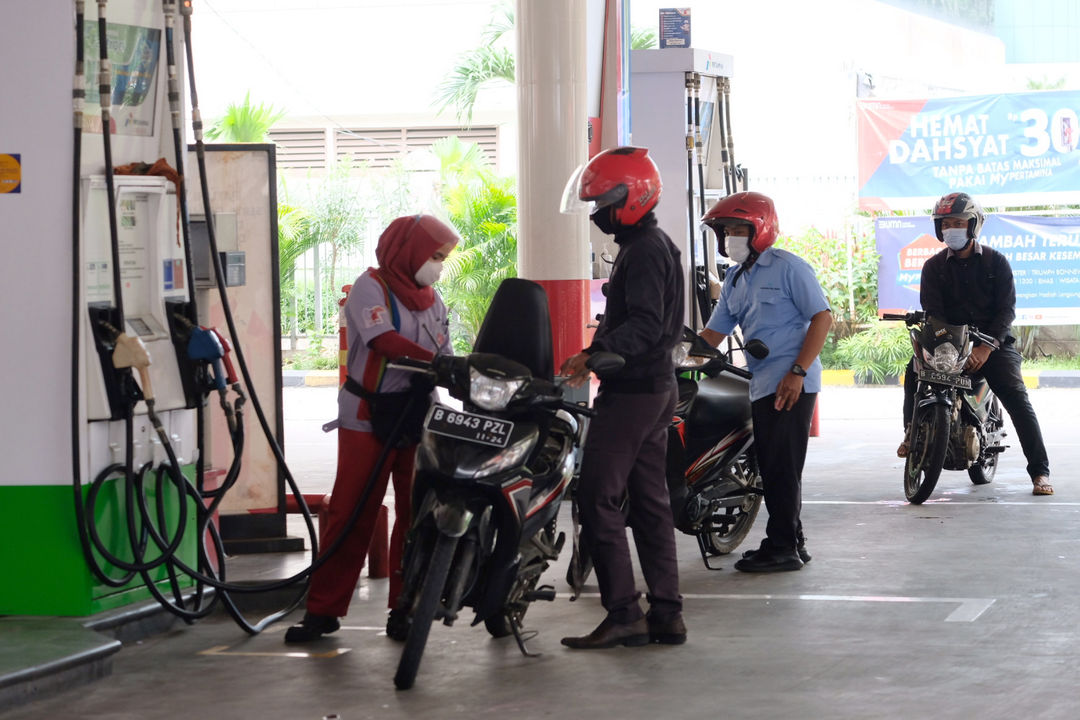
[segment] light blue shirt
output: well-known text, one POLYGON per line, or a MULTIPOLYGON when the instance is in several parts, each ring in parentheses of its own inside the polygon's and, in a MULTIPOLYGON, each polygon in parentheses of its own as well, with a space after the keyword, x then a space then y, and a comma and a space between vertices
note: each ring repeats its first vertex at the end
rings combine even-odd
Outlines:
MULTIPOLYGON (((729 336, 738 325, 741 329, 744 342, 754 339, 762 340, 770 348, 766 359, 758 360, 747 355, 748 368, 753 374, 750 386, 750 400, 755 401, 773 394, 782 378, 790 371, 803 345, 811 318, 819 312, 830 309, 826 296, 810 265, 798 256, 783 250, 767 248, 748 271, 740 273, 735 265, 727 271, 718 303, 706 328, 729 336)), ((821 388, 821 361, 815 357, 803 382, 804 393, 818 393, 821 388)))

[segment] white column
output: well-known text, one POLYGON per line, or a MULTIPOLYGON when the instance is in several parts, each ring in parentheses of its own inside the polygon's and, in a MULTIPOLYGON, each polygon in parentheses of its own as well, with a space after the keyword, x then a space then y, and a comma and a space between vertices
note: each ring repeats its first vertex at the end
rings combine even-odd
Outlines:
POLYGON ((552 311, 556 365, 583 346, 588 315, 588 286, 591 273, 586 216, 560 214, 561 192, 574 169, 587 160, 586 0, 518 0, 516 15, 517 50, 516 67, 519 133, 518 200, 518 275, 538 282, 547 290, 552 311))

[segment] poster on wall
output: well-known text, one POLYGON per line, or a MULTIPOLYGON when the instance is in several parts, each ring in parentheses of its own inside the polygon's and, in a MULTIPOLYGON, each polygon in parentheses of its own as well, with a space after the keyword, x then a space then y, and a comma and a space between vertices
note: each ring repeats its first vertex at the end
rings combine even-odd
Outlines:
MULTIPOLYGON (((1035 325, 1080 324, 1080 217, 1049 217, 1003 214, 987 215, 979 240, 982 244, 996 249, 1008 259, 1013 272, 1016 294, 1016 325, 1035 325)), ((875 222, 877 248, 880 255, 878 273, 878 312, 903 312, 920 309, 919 291, 922 267, 928 258, 944 249, 944 245, 936 239, 932 217, 879 217, 875 222)))
POLYGON ((859 174, 859 208, 872 211, 928 210, 936 199, 949 192, 964 191, 976 196, 984 206, 1011 206, 1080 203, 1080 121, 1080 91, 1052 91, 899 101, 865 100, 857 101, 859 174))
MULTIPOLYGON (((157 103, 157 79, 161 45, 161 29, 114 23, 106 23, 109 59, 112 67, 111 82, 111 111, 112 133, 117 134, 149 137, 154 134, 157 103)), ((100 52, 99 31, 96 23, 86 23, 85 31, 86 108, 83 117, 83 132, 101 133, 100 92, 97 80, 100 64, 100 52)))

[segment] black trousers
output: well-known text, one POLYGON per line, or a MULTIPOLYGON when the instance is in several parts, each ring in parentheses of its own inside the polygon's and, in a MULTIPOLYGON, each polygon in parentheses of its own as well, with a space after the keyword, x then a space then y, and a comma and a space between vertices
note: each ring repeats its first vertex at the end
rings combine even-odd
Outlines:
POLYGON ((626 534, 627 524, 632 530, 652 612, 658 617, 668 617, 681 611, 682 599, 678 589, 678 571, 673 523, 665 475, 668 427, 676 404, 677 394, 673 376, 670 390, 661 393, 637 394, 601 391, 594 404, 597 415, 591 419, 582 462, 578 496, 583 542, 592 556, 603 605, 613 621, 621 623, 633 622, 642 616, 626 534))
MULTIPOLYGON (((1049 475, 1049 462, 1040 427, 1023 381, 1021 369, 1022 357, 1011 342, 990 353, 986 363, 972 377, 983 377, 1011 418, 1027 462, 1027 472, 1031 478, 1041 475, 1049 475)), ((903 418, 905 428, 910 424, 913 412, 917 378, 914 372, 912 359, 908 365, 905 373, 903 418)))
POLYGON ((791 410, 778 410, 774 409, 775 393, 752 403, 752 414, 755 450, 763 481, 764 499, 768 514, 766 536, 768 545, 778 550, 794 550, 803 538, 801 518, 801 477, 806 456, 810 428, 817 394, 804 392, 791 410))

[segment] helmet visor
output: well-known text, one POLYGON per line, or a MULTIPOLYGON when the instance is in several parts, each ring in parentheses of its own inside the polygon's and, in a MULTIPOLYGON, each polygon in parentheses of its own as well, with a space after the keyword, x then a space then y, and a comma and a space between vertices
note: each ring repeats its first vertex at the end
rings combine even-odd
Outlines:
POLYGON ((564 189, 560 206, 560 212, 564 214, 579 214, 586 213, 591 214, 595 208, 595 202, 590 200, 581 200, 580 195, 580 189, 581 177, 587 165, 583 163, 576 168, 569 178, 564 189))

